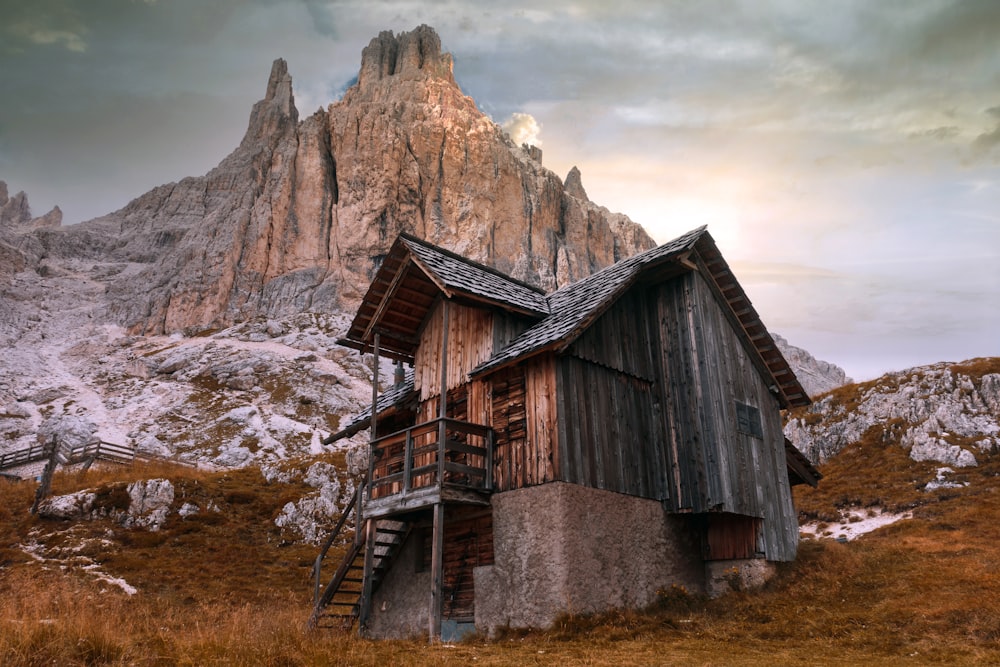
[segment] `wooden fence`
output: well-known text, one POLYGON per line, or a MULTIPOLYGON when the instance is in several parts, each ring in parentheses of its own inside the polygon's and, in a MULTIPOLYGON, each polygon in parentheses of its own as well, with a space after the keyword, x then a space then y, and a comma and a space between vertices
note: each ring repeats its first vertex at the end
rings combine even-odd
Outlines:
MULTIPOLYGON (((65 465, 70 465, 99 460, 123 464, 131 464, 137 461, 167 461, 181 465, 191 466, 192 464, 171 459, 137 453, 134 448, 104 441, 94 441, 71 449, 66 457, 65 465)), ((30 447, 5 453, 0 456, 0 470, 8 469, 34 462, 48 459, 52 455, 54 444, 50 442, 43 444, 37 444, 30 447)))

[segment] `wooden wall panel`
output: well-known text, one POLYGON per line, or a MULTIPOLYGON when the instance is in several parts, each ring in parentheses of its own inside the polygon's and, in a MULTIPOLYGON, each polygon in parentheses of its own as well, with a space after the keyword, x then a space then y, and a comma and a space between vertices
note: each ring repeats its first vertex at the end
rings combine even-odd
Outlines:
MULTIPOLYGON (((492 311, 451 302, 448 315, 449 326, 448 333, 447 387, 450 389, 468 382, 468 372, 492 356, 494 348, 494 324, 492 311)), ((439 300, 431 309, 424 324, 419 345, 414 360, 414 375, 415 387, 420 393, 420 401, 440 394, 441 346, 443 330, 443 301, 439 300)))
POLYGON ((690 273, 658 288, 657 311, 661 352, 665 360, 666 372, 662 393, 671 397, 664 403, 671 490, 669 506, 676 510, 699 512, 722 511, 764 519, 762 532, 768 558, 782 561, 794 557, 797 530, 784 461, 783 438, 779 406, 749 356, 743 341, 732 328, 711 288, 698 273, 690 273), (737 431, 736 400, 759 409, 764 437, 760 438, 737 431))
MULTIPOLYGON (((475 608, 473 571, 475 567, 494 564, 493 530, 492 511, 448 505, 445 513, 442 589, 443 595, 443 618, 458 621, 473 621, 475 608)), ((423 537, 422 568, 430 570, 431 550, 428 530, 423 537)))
POLYGON ((560 479, 592 487, 661 500, 667 490, 660 449, 663 437, 659 412, 652 383, 567 354, 558 360, 560 388, 560 412, 565 414, 560 445, 560 479))
POLYGON ((569 354, 647 381, 654 380, 658 369, 655 351, 655 341, 650 338, 648 301, 645 291, 634 290, 623 296, 605 313, 592 324, 568 349, 569 354))
POLYGON ((498 492, 555 481, 558 477, 559 456, 556 445, 558 441, 556 395, 556 365, 553 356, 535 358, 527 366, 515 366, 490 376, 491 420, 495 440, 494 457, 494 487, 498 492))
POLYGON ((525 473, 522 486, 536 485, 556 479, 557 462, 557 427, 555 358, 549 354, 535 359, 525 368, 525 379, 527 430, 528 434, 525 455, 525 473))
POLYGON ((489 379, 491 390, 491 418, 495 441, 494 456, 494 486, 497 491, 503 491, 521 487, 520 481, 524 476, 524 454, 527 438, 527 413, 525 387, 525 373, 523 367, 518 366, 495 373, 489 379))

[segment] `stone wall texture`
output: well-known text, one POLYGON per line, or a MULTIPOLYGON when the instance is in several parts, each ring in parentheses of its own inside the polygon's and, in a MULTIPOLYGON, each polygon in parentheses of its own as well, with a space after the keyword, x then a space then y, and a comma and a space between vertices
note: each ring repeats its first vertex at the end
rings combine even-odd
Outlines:
POLYGON ((372 596, 372 606, 366 636, 383 639, 403 639, 415 637, 426 637, 429 629, 429 615, 431 588, 430 571, 416 572, 416 563, 421 559, 420 542, 413 531, 396 557, 384 580, 372 596))
POLYGON ((586 614, 620 607, 641 608, 654 602, 658 591, 677 585, 695 591, 703 591, 705 583, 699 544, 681 517, 667 515, 659 502, 560 482, 493 495, 495 564, 475 569, 476 625, 480 631, 492 634, 501 628, 548 627, 563 612, 586 614))

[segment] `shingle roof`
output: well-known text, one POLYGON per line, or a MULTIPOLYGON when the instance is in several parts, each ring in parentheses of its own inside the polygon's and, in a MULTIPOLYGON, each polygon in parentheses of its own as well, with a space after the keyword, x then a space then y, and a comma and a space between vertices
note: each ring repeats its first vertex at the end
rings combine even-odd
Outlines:
POLYGON ((411 362, 415 353, 417 332, 436 300, 443 294, 448 298, 484 303, 512 312, 539 319, 549 314, 548 304, 543 290, 506 276, 500 272, 408 235, 403 234, 393 243, 367 291, 345 337, 338 342, 353 348, 366 351, 371 349, 375 332, 381 333, 380 344, 382 353, 391 358, 411 362))
POLYGON ((410 235, 402 235, 401 238, 421 267, 430 272, 439 284, 448 289, 539 315, 549 315, 549 309, 545 294, 541 288, 513 279, 490 267, 483 265, 427 243, 410 235))
MULTIPOLYGON (((377 399, 376 404, 377 413, 381 414, 390 408, 403 406, 412 401, 416 406, 416 394, 414 380, 414 369, 406 369, 403 382, 382 393, 377 399)), ((371 419, 371 407, 370 405, 347 422, 340 431, 330 436, 323 443, 329 444, 344 437, 348 437, 368 427, 371 419)))
POLYGON ((810 401, 704 226, 649 251, 630 257, 546 296, 538 288, 505 276, 500 272, 405 234, 398 237, 373 281, 343 343, 361 350, 370 349, 372 332, 380 330, 382 349, 387 356, 412 362, 417 343, 416 332, 440 292, 449 297, 465 298, 533 316, 539 320, 487 361, 470 371, 470 376, 485 374, 547 350, 561 350, 570 344, 645 273, 668 264, 700 270, 726 305, 733 325, 756 353, 753 357, 762 375, 770 375, 782 405, 807 405, 810 401))
POLYGON ((644 269, 652 265, 671 260, 692 249, 697 242, 706 232, 706 227, 702 226, 661 246, 618 262, 573 284, 563 287, 548 296, 550 315, 525 331, 500 352, 471 371, 469 375, 474 376, 505 365, 548 348, 572 341, 626 290, 630 287, 644 269))

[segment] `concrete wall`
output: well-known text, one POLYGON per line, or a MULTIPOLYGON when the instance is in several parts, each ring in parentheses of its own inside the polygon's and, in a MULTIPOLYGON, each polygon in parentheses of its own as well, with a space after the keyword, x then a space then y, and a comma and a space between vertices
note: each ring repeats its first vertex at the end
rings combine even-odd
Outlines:
POLYGON ((430 571, 416 572, 417 564, 421 559, 420 542, 414 530, 396 557, 381 584, 372 597, 372 608, 366 635, 373 638, 390 639, 402 639, 416 636, 427 637, 429 625, 429 612, 431 589, 430 571))
POLYGON ((705 571, 698 541, 682 518, 665 513, 660 502, 561 482, 557 482, 493 495, 495 564, 475 569, 476 625, 480 631, 491 634, 501 627, 548 627, 561 613, 592 613, 618 607, 642 608, 655 601, 657 591, 677 584, 697 592, 705 589, 705 571))

